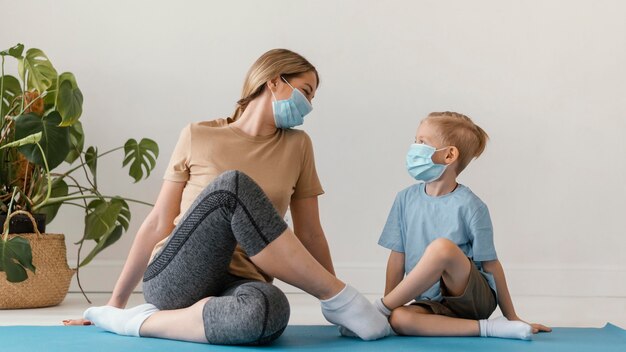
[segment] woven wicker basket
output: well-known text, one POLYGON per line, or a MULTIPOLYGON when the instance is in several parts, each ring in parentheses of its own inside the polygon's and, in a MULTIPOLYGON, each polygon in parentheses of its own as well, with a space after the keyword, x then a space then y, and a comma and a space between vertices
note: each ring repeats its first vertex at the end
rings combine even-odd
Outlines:
MULTIPOLYGON (((0 272, 0 309, 35 308, 53 306, 61 303, 67 294, 70 282, 75 270, 68 267, 66 256, 66 248, 64 234, 43 234, 39 233, 31 216, 36 233, 28 234, 9 234, 9 238, 19 236, 28 240, 32 249, 33 264, 36 269, 36 273, 28 272, 28 279, 19 283, 7 282, 5 272, 0 272)), ((21 213, 30 216, 28 212, 16 211, 10 215, 21 213)))

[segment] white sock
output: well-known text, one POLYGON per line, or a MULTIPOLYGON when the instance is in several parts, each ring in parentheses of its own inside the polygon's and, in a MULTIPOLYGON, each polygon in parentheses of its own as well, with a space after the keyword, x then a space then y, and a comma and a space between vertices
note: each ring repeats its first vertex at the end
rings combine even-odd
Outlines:
MULTIPOLYGON (((391 310, 390 310, 386 307, 382 301, 382 298, 378 299, 376 299, 373 303, 374 305, 381 314, 388 318, 391 314, 391 310)), ((351 337, 358 337, 355 333, 346 328, 340 325, 339 329, 340 333, 342 336, 351 337)), ((391 335, 396 335, 395 331, 391 330, 391 335)))
POLYGON ((376 299, 374 302, 374 305, 380 313, 387 317, 388 317, 391 315, 391 311, 388 307, 384 305, 383 300, 381 297, 380 299, 376 299))
POLYGON ((155 312, 160 311, 153 304, 143 304, 133 308, 127 309, 122 309, 110 306, 91 307, 84 312, 83 317, 102 329, 121 335, 132 336, 139 337, 140 328, 144 321, 155 312))
POLYGON ((480 332, 480 336, 485 337, 495 337, 515 339, 530 340, 532 337, 532 327, 524 322, 518 321, 510 321, 504 317, 499 317, 499 318, 488 320, 479 320, 480 332))
POLYGON ((364 340, 375 340, 392 334, 392 330, 387 320, 366 298, 350 285, 346 285, 344 289, 335 296, 329 299, 320 301, 323 314, 328 321, 351 331, 364 340))

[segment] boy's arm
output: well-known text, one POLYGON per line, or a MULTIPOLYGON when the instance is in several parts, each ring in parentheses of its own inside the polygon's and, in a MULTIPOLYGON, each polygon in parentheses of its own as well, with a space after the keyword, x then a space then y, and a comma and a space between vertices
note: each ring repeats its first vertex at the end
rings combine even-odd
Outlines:
POLYGON ((389 256, 387 265, 386 274, 385 296, 390 292, 403 280, 404 276, 404 272, 405 254, 401 252, 397 252, 392 250, 389 256))
MULTIPOLYGON (((482 262, 482 264, 484 271, 492 274, 495 280, 499 306, 501 311, 508 320, 518 320, 523 321, 516 314, 506 281, 504 271, 500 262, 496 258, 496 260, 482 262)), ((541 324, 529 323, 533 329, 533 333, 536 333, 540 331, 550 332, 551 329, 541 324)))
POLYGON ((493 275, 496 285, 498 300, 498 304, 505 317, 510 320, 519 320, 515 311, 505 278, 504 271, 500 262, 496 258, 496 260, 482 262, 484 271, 493 275))

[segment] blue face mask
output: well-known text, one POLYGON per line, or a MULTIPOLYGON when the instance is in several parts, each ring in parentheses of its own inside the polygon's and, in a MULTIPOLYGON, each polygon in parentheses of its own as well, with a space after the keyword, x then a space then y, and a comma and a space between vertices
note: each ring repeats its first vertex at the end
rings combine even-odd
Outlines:
POLYGON ((271 92, 274 98, 272 104, 275 123, 277 128, 291 128, 297 126, 302 125, 304 120, 304 116, 311 112, 313 108, 311 104, 303 94, 299 90, 294 88, 287 80, 281 77, 293 90, 289 99, 281 100, 277 100, 273 92, 271 92))
POLYGON ((437 149, 431 146, 424 144, 412 144, 406 156, 406 166, 409 173, 414 179, 428 183, 439 179, 446 169, 447 165, 441 164, 435 164, 432 160, 433 154, 437 151, 447 149, 445 148, 437 149))

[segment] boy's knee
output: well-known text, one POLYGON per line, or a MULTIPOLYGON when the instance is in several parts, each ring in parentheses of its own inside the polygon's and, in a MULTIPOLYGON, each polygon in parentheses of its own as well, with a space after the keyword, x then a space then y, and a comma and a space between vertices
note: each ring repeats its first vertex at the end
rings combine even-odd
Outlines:
POLYGON ((404 328, 411 325, 411 315, 415 314, 403 307, 400 307, 393 310, 389 318, 389 322, 392 328, 396 333, 401 335, 406 334, 404 328))
POLYGON ((453 257, 459 253, 460 249, 455 243, 450 240, 446 238, 438 238, 429 244, 426 250, 432 252, 441 258, 445 259, 453 257))

